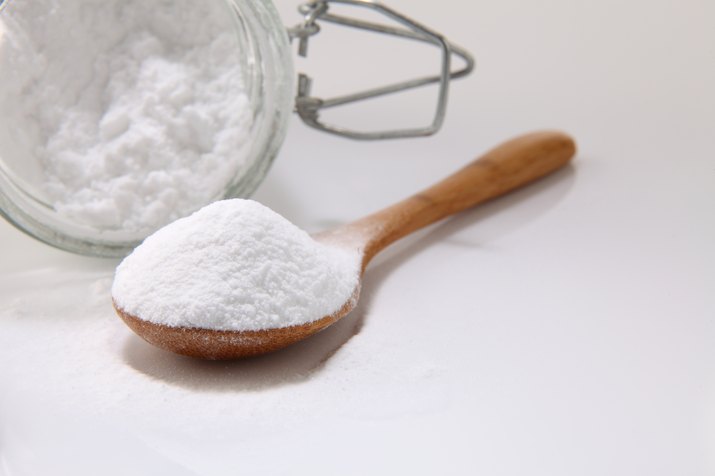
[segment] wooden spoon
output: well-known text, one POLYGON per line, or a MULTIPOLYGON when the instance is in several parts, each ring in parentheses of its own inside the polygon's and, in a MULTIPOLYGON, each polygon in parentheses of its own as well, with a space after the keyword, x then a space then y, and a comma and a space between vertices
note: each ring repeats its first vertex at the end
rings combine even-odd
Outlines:
MULTIPOLYGON (((558 132, 536 132, 513 139, 488 152, 459 171, 428 189, 381 211, 333 230, 314 235, 316 240, 333 245, 344 246, 361 254, 361 276, 374 256, 393 242, 427 225, 501 195, 542 177, 564 166, 575 155, 575 144, 569 136, 558 132)), ((150 322, 124 312, 115 304, 118 314, 135 333, 154 345, 180 354, 209 359, 234 359, 262 354, 277 350, 304 339, 326 328, 350 312, 356 306, 360 288, 359 284, 351 297, 336 313, 302 325, 253 331, 224 331, 199 328, 171 327, 150 322)))

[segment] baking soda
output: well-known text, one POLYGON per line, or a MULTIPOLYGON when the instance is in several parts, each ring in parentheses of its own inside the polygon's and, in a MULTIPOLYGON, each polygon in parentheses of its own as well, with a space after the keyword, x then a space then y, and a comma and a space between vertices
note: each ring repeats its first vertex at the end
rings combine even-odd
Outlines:
POLYGON ((250 105, 242 80, 240 49, 230 9, 225 1, 164 0, 11 0, 0 15, 0 65, 5 81, 0 89, 0 114, 12 133, 0 147, 3 157, 18 157, 17 162, 35 161, 41 177, 41 192, 50 206, 73 222, 101 230, 151 231, 212 201, 221 198, 234 179, 246 170, 251 123, 250 105))
POLYGON ((265 206, 250 200, 234 199, 216 202, 161 229, 149 237, 126 258, 117 269, 112 289, 112 295, 116 305, 126 313, 154 323, 177 327, 196 327, 209 329, 238 331, 285 327, 307 323, 331 315, 352 299, 359 284, 359 254, 344 247, 324 245, 312 239, 308 234, 265 206))

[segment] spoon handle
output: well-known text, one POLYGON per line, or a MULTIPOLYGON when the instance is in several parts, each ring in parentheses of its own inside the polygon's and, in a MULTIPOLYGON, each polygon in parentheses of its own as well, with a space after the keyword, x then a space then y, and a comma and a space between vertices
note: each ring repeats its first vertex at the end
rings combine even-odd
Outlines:
POLYGON ((407 199, 353 223, 349 228, 360 230, 365 240, 363 251, 363 269, 379 251, 395 241, 419 229, 444 218, 506 193, 545 176, 567 164, 576 152, 575 142, 567 135, 559 132, 535 132, 512 139, 487 152, 457 172, 429 188, 407 199))

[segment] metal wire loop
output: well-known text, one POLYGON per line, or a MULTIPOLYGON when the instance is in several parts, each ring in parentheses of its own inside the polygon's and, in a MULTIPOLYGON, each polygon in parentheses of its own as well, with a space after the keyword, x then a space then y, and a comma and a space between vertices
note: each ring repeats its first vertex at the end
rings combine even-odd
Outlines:
POLYGON ((440 34, 376 1, 366 0, 313 0, 299 6, 299 12, 304 15, 303 22, 288 30, 290 38, 299 40, 298 54, 303 57, 307 56, 309 39, 320 31, 318 21, 322 21, 368 31, 401 37, 432 44, 440 48, 442 55, 439 75, 418 78, 329 99, 322 99, 311 96, 312 78, 300 72, 298 79, 298 90, 296 100, 296 111, 304 122, 311 127, 330 133, 355 139, 370 140, 415 137, 432 135, 440 129, 445 118, 450 80, 467 76, 474 68, 475 61, 469 52, 449 42, 440 34), (366 132, 356 131, 322 122, 319 116, 320 110, 436 83, 439 85, 438 99, 434 117, 430 125, 419 128, 366 132), (378 12, 402 25, 404 28, 374 23, 330 13, 329 3, 349 5, 367 8, 378 12), (451 72, 451 60, 452 54, 459 56, 465 63, 461 69, 451 72))

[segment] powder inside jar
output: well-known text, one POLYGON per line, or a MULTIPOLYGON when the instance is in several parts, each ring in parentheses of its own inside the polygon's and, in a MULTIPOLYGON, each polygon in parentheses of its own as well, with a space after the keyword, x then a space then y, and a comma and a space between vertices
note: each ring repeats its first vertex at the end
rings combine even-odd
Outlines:
POLYGON ((112 293, 116 306, 126 313, 154 323, 177 327, 195 327, 208 329, 237 331, 287 327, 307 323, 333 314, 351 299, 359 283, 359 255, 349 249, 321 244, 281 216, 255 201, 235 199, 216 202, 159 230, 138 247, 117 268, 112 293))
POLYGON ((161 1, 126 0, 12 0, 0 13, 0 70, 4 86, 0 90, 0 131, 0 155, 10 170, 35 186, 38 197, 68 221, 98 230, 148 233, 221 197, 237 177, 247 170, 246 156, 250 147, 251 112, 242 77, 241 50, 231 11, 224 0, 183 0, 161 1))

